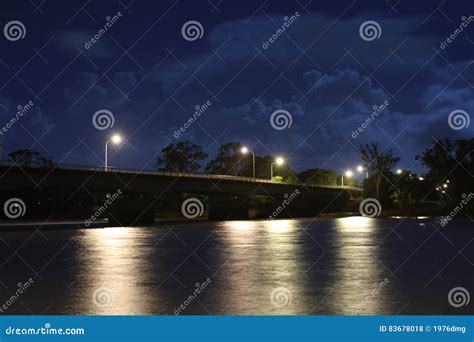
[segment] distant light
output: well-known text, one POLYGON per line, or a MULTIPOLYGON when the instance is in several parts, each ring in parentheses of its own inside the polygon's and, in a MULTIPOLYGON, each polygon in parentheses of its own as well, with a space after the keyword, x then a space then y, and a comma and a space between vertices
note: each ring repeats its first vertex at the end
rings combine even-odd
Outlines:
POLYGON ((446 179, 446 183, 449 183, 451 181, 447 180, 446 179))
POLYGON ((444 194, 445 192, 443 189, 442 193, 444 194))
POLYGON ((425 180, 424 179, 424 177, 419 177, 418 179, 421 181, 425 180))
POLYGON ((443 184, 443 187, 446 188, 448 187, 448 184, 444 183, 446 184, 443 184))
POLYGON ((348 177, 352 177, 353 176, 353 172, 351 170, 347 170, 345 173, 345 176, 348 177))
POLYGON ((277 165, 281 165, 284 164, 285 161, 284 160, 282 157, 277 157, 275 160, 275 161, 277 165))
POLYGON ((357 171, 359 172, 363 172, 364 171, 364 167, 362 165, 358 165, 360 166, 357 166, 357 171))
POLYGON ((116 134, 112 136, 111 141, 115 144, 119 144, 122 140, 121 136, 117 134, 116 134))
POLYGON ((436 187, 436 190, 439 191, 440 189, 440 187, 436 187))
POLYGON ((242 147, 241 149, 241 153, 246 154, 249 152, 248 148, 246 147, 242 147))
POLYGON ((402 174, 403 171, 401 169, 397 169, 396 173, 398 174, 402 174))

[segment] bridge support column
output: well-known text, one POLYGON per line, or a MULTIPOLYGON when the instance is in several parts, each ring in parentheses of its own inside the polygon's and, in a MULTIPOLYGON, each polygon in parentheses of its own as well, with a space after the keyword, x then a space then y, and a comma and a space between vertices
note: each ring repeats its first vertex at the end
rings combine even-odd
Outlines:
POLYGON ((238 196, 212 196, 209 200, 209 220, 245 220, 249 219, 249 209, 247 204, 242 197, 238 196))
POLYGON ((128 194, 123 196, 123 198, 117 199, 112 205, 107 214, 110 226, 125 226, 146 225, 155 224, 155 207, 152 196, 146 196, 135 194, 128 194))

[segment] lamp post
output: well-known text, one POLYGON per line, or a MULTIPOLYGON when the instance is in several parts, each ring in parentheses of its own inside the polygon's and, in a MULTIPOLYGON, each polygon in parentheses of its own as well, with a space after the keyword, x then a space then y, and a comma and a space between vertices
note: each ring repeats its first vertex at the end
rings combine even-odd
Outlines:
POLYGON ((241 153, 245 154, 250 153, 252 154, 252 160, 253 160, 252 164, 253 174, 253 178, 255 178, 255 155, 253 151, 244 146, 244 147, 241 148, 241 153))
MULTIPOLYGON (((351 178, 353 176, 353 172, 351 170, 347 170, 345 173, 345 175, 347 178, 351 178)), ((341 178, 341 187, 345 186, 344 185, 344 175, 342 175, 341 178)))
POLYGON ((283 164, 284 164, 284 159, 281 157, 277 157, 274 162, 271 163, 271 178, 269 179, 273 179, 273 166, 275 162, 278 166, 279 166, 283 164))
POLYGON ((104 170, 107 171, 108 167, 108 145, 110 141, 114 144, 119 144, 122 140, 121 136, 117 134, 114 135, 110 138, 112 139, 107 140, 105 146, 105 155, 104 170))

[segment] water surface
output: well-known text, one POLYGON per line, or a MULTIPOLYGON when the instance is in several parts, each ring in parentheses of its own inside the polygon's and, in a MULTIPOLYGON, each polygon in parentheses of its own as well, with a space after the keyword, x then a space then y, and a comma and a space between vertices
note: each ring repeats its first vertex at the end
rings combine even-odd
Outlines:
POLYGON ((462 286, 474 295, 473 244, 474 231, 472 222, 459 220, 441 229, 437 219, 378 219, 350 217, 337 219, 295 219, 291 220, 206 222, 148 227, 115 227, 95 229, 37 230, 0 233, 0 306, 8 301, 20 286, 31 278, 34 282, 0 314, 70 314, 75 315, 108 314, 152 315, 195 314, 253 315, 258 314, 326 315, 375 314, 473 314, 472 303, 455 309, 448 302, 448 292, 454 287, 462 286))

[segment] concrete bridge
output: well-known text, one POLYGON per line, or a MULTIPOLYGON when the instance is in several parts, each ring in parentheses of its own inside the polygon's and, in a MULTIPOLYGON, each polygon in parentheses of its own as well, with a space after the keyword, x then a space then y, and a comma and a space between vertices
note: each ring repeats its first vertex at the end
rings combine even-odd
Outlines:
POLYGON ((185 199, 191 197, 201 199, 207 209, 209 219, 248 219, 252 200, 259 196, 265 196, 264 204, 259 205, 260 216, 264 217, 272 214, 279 208, 277 217, 314 216, 322 212, 338 211, 344 208, 350 198, 360 196, 361 188, 345 187, 313 186, 279 183, 269 180, 221 175, 174 173, 133 170, 95 167, 56 165, 52 167, 24 166, 1 163, 0 168, 0 198, 3 203, 11 198, 20 198, 26 203, 26 218, 42 217, 75 218, 87 218, 103 206, 107 207, 101 218, 107 217, 117 224, 126 225, 152 223, 160 208, 179 209, 185 199))

